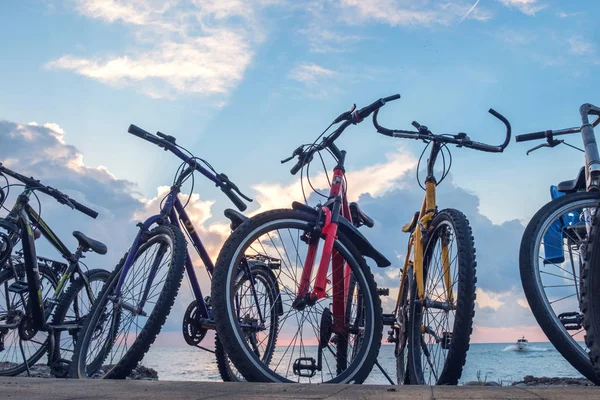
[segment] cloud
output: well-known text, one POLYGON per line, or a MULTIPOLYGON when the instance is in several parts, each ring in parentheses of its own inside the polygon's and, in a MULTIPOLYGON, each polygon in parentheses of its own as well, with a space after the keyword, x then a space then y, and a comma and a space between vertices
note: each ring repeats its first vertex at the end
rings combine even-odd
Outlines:
POLYGON ((304 34, 306 37, 310 51, 316 53, 341 53, 349 51, 351 46, 364 39, 362 36, 345 32, 339 32, 333 29, 324 27, 319 23, 312 23, 309 28, 301 30, 300 33, 304 34))
MULTIPOLYGON (((349 201, 356 201, 364 193, 368 193, 372 196, 380 196, 395 186, 396 180, 416 165, 416 160, 413 155, 399 147, 396 151, 386 155, 387 161, 382 163, 369 166, 359 170, 347 171, 346 176, 349 185, 347 195, 349 201)), ((289 207, 293 201, 302 201, 303 197, 301 181, 299 178, 287 185, 278 183, 262 183, 251 186, 257 193, 254 197, 260 206, 253 214, 276 208, 282 208, 289 207)), ((311 182, 315 188, 322 188, 321 192, 327 192, 328 183, 326 173, 320 173, 315 176, 311 176, 311 182)), ((307 196, 311 194, 310 189, 306 187, 304 191, 308 190, 307 196)))
POLYGON ((556 15, 560 18, 568 18, 576 16, 582 15, 585 13, 581 12, 575 12, 569 13, 562 11, 561 11, 556 15))
POLYGON ((275 2, 262 0, 243 2, 239 0, 220 1, 146 0, 76 0, 75 11, 87 17, 100 20, 108 24, 121 23, 130 29, 130 37, 124 41, 130 49, 121 55, 108 54, 85 57, 67 54, 47 63, 45 68, 66 70, 115 87, 134 86, 143 93, 152 97, 171 97, 184 93, 225 96, 241 81, 254 56, 254 47, 263 40, 264 36, 260 26, 258 12, 261 8, 275 2))
MULTIPOLYGON (((103 257, 89 255, 90 267, 102 267, 111 270, 125 251, 135 232, 135 227, 131 222, 132 213, 142 205, 137 185, 129 181, 116 178, 102 166, 90 167, 84 164, 82 154, 73 146, 67 144, 64 139, 64 132, 58 124, 48 123, 40 126, 34 122, 26 125, 0 120, 0 162, 4 161, 8 167, 26 176, 32 176, 44 183, 58 189, 78 201, 99 212, 98 218, 94 220, 66 206, 60 205, 52 198, 43 194, 38 194, 41 205, 42 216, 68 247, 74 251, 75 241, 71 236, 72 230, 80 230, 94 238, 105 242, 109 249, 109 254, 103 257)), ((9 199, 5 205, 9 205, 19 192, 19 188, 13 188, 9 199)), ((39 244, 44 251, 49 251, 50 247, 41 241, 39 244)), ((37 209, 35 197, 32 206, 37 209)))
POLYGON ((313 63, 303 63, 296 66, 292 70, 289 75, 290 78, 299 82, 307 84, 311 84, 316 83, 319 79, 330 78, 336 76, 337 74, 335 71, 328 69, 313 63))
POLYGON ((590 42, 586 41, 583 37, 579 36, 573 36, 566 41, 569 47, 569 52, 575 55, 582 56, 591 55, 595 53, 595 49, 594 45, 590 42))
POLYGON ((538 12, 546 8, 548 6, 538 3, 538 0, 498 0, 507 7, 516 8, 523 13, 527 15, 533 16, 538 12))
POLYGON ((416 26, 450 25, 465 19, 472 19, 485 22, 491 18, 491 13, 481 7, 474 7, 472 2, 463 1, 447 2, 415 2, 407 0, 341 0, 339 4, 341 8, 347 11, 344 16, 346 22, 353 23, 357 21, 366 22, 373 21, 395 26, 411 27, 416 26))

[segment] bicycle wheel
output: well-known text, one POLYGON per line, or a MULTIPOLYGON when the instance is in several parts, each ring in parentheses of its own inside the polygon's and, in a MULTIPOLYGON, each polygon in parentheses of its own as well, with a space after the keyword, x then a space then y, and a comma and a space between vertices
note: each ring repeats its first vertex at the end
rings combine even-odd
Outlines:
POLYGON ((415 286, 411 283, 414 279, 413 271, 412 267, 408 266, 404 280, 402 292, 399 297, 399 307, 397 311, 397 320, 393 330, 395 342, 395 349, 394 353, 396 360, 396 376, 398 385, 410 384, 410 374, 408 370, 408 348, 407 350, 409 320, 410 300, 414 295, 415 286))
MULTIPOLYGON (((277 280, 272 270, 259 260, 248 260, 254 281, 254 288, 249 280, 248 274, 242 273, 236 280, 236 290, 235 297, 240 313, 246 310, 245 318, 257 318, 256 312, 258 308, 255 304, 256 300, 262 304, 261 309, 265 311, 265 318, 269 320, 270 338, 261 353, 261 361, 268 365, 271 361, 275 349, 277 334, 277 329, 281 307, 281 296, 277 286, 277 280), (258 294, 256 298, 251 292, 253 288, 258 294)), ((215 353, 219 372, 223 380, 237 382, 246 380, 228 357, 217 335, 215 335, 215 353)), ((246 339, 250 346, 259 341, 254 332, 247 332, 246 339)))
MULTIPOLYGON (((87 285, 82 277, 75 279, 61 297, 52 320, 52 325, 55 329, 54 336, 55 349, 54 354, 50 356, 49 362, 53 375, 57 377, 64 377, 68 375, 70 363, 72 359, 76 341, 83 325, 84 321, 103 286, 110 276, 110 272, 102 269, 94 269, 84 273, 89 284, 87 285)), ((103 360, 97 360, 87 366, 92 369, 99 369, 103 360)))
POLYGON ((600 380, 600 242, 600 217, 594 216, 592 227, 582 275, 582 297, 581 308, 584 318, 584 327, 586 331, 585 340, 587 346, 590 352, 590 358, 596 374, 597 380, 600 380))
MULTIPOLYGON (((432 222, 425 247, 423 261, 424 297, 421 301, 415 293, 411 300, 409 346, 410 382, 416 384, 445 384, 456 385, 461 376, 468 352, 474 314, 476 274, 475 250, 470 226, 468 220, 460 211, 447 209, 439 212, 432 222)), ((416 278, 412 285, 416 286, 416 278)))
MULTIPOLYGON (((0 271, 0 325, 19 324, 13 328, 0 327, 0 376, 14 376, 26 371, 26 362, 30 367, 37 363, 47 351, 48 341, 47 333, 30 328, 32 321, 27 310, 29 294, 26 281, 25 266, 18 263, 15 267, 17 277, 9 267, 0 271)), ((49 268, 39 265, 40 282, 43 300, 53 295, 58 283, 57 275, 49 268)))
POLYGON ((600 193, 581 192, 566 195, 553 200, 540 209, 527 225, 521 242, 519 260, 522 285, 531 310, 544 333, 565 359, 585 377, 596 383, 600 383, 595 374, 585 346, 578 343, 584 341, 583 315, 580 311, 581 285, 580 280, 587 239, 586 216, 591 210, 595 210, 600 199, 600 193))
MULTIPOLYGON (((294 304, 310 236, 314 226, 315 215, 297 210, 273 210, 252 217, 237 228, 226 242, 219 256, 212 283, 216 327, 222 344, 235 365, 247 380, 267 382, 302 382, 361 383, 369 374, 376 360, 381 341, 382 327, 381 305, 373 277, 364 260, 348 238, 340 231, 334 243, 334 256, 339 255, 356 281, 356 293, 363 305, 360 330, 362 335, 358 351, 353 351, 358 331, 344 328, 342 332, 332 336, 333 317, 329 307, 333 293, 332 286, 328 285, 328 297, 302 307, 294 304), (244 261, 254 257, 271 260, 269 265, 277 280, 277 287, 281 295, 281 308, 277 329, 278 338, 271 337, 271 329, 263 329, 253 315, 235 305, 235 278, 244 267, 244 261), (277 340, 277 348, 269 364, 262 362, 263 346, 277 340), (346 357, 347 367, 339 374, 337 358, 346 357), (246 338, 248 331, 254 332, 258 340, 252 345, 246 338), (349 343, 346 349, 339 350, 344 346, 337 347, 340 337, 349 343)), ((359 300, 355 297, 347 306, 355 308, 359 300)), ((316 260, 320 260, 320 249, 316 255, 316 260)), ((315 265, 312 275, 317 275, 315 265)), ((331 275, 331 260, 328 274, 331 275)))
POLYGON ((186 253, 186 243, 182 233, 176 226, 165 225, 154 228, 141 242, 135 254, 134 261, 127 272, 120 291, 116 291, 127 254, 121 261, 93 305, 86 319, 75 348, 71 369, 71 376, 84 378, 92 375, 112 379, 123 379, 128 376, 149 349, 164 324, 176 297, 183 276, 186 253), (97 373, 94 369, 98 360, 102 360, 105 364, 97 373))

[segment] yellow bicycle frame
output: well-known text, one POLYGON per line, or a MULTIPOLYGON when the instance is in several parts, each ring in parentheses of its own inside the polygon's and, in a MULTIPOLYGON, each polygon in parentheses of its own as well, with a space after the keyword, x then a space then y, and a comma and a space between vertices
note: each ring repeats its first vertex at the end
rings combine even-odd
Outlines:
MULTIPOLYGON (((423 264, 424 246, 422 238, 422 232, 430 230, 430 224, 436 214, 437 207, 436 200, 436 184, 435 180, 428 180, 426 184, 425 196, 418 216, 416 225, 412 231, 400 279, 400 285, 393 316, 397 317, 398 311, 401 305, 401 298, 406 280, 407 267, 412 266, 417 286, 417 296, 420 301, 424 301, 424 269, 423 264)), ((444 281, 448 301, 454 308, 453 293, 451 282, 451 276, 448 243, 442 241, 442 260, 444 276, 444 281)), ((414 221, 411 221, 402 228, 404 232, 409 232, 414 221)))

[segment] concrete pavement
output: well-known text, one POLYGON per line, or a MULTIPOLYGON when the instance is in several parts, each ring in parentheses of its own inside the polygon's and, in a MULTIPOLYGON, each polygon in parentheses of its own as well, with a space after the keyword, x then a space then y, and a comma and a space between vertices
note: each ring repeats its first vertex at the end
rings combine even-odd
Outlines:
POLYGON ((525 388, 511 387, 450 387, 363 385, 319 385, 240 383, 160 381, 132 381, 69 380, 26 378, 0 378, 0 400, 60 400, 91 399, 175 399, 258 399, 262 400, 289 399, 387 399, 434 400, 480 399, 485 400, 508 399, 561 399, 596 400, 600 399, 600 387, 529 387, 525 388))

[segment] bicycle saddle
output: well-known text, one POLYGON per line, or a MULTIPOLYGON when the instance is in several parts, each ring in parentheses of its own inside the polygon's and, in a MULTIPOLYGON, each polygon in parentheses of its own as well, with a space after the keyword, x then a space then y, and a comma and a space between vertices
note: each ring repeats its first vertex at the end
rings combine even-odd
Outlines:
POLYGON ((107 246, 99 241, 93 239, 88 237, 81 232, 77 231, 73 231, 73 236, 77 239, 79 244, 84 250, 84 251, 91 250, 96 253, 103 255, 107 253, 107 246))
POLYGON ((224 209, 224 214, 231 222, 230 226, 232 230, 234 230, 245 221, 249 219, 241 213, 235 210, 231 209, 226 209, 225 211, 224 209))
POLYGON ((574 193, 582 189, 585 189, 586 186, 585 171, 583 167, 579 171, 578 175, 575 179, 562 182, 557 185, 557 191, 564 193, 574 193))

